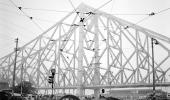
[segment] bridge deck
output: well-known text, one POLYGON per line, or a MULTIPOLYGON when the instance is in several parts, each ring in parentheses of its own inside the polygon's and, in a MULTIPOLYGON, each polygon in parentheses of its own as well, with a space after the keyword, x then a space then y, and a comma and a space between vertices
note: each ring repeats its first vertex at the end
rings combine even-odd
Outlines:
MULTIPOLYGON (((124 85, 111 85, 113 86, 107 85, 103 85, 89 86, 84 86, 83 89, 88 89, 103 88, 140 88, 144 87, 142 88, 147 87, 151 87, 154 85, 152 84, 126 84, 124 85)), ((77 86, 67 86, 63 87, 62 86, 58 87, 54 87, 54 89, 76 89, 79 87, 77 86)), ((170 82, 165 82, 167 83, 156 83, 156 87, 170 87, 170 82)), ((42 88, 38 88, 41 89, 51 89, 51 87, 40 87, 42 88)))

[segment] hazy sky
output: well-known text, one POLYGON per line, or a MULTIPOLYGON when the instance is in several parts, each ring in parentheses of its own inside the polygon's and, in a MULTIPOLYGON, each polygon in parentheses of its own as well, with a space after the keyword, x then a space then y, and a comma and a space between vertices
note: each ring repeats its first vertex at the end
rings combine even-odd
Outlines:
MULTIPOLYGON (((10 0, 0 0, 0 57, 7 55, 9 53, 14 50, 15 43, 14 40, 17 36, 19 39, 19 46, 21 46, 34 38, 38 35, 42 33, 43 31, 39 28, 28 18, 11 3, 10 0)), ((69 1, 70 0, 12 0, 18 7, 22 7, 22 10, 27 13, 30 17, 33 17, 33 21, 36 23, 44 30, 48 29, 49 27, 64 17, 69 12, 73 10, 74 10, 69 1), (45 10, 35 10, 37 9, 47 9, 45 10), (55 12, 51 10, 61 11, 59 12, 55 12)), ((142 14, 148 14, 152 12, 158 12, 165 9, 170 8, 170 0, 112 0, 111 2, 104 7, 99 10, 101 10, 107 12, 111 14, 116 14, 113 16, 116 16, 129 21, 135 23, 147 16, 148 15, 139 15, 142 14), (117 15, 119 14, 127 14, 125 15, 117 15), (126 15, 128 14, 134 14, 132 15, 126 15), (138 15, 133 15, 136 14, 138 15)), ((170 10, 168 10, 164 12, 149 18, 141 23, 138 24, 142 26, 164 35, 168 37, 170 37, 170 28, 168 28, 170 25, 170 10)), ((82 2, 95 8, 97 8, 109 0, 72 0, 73 5, 76 7, 82 2)))

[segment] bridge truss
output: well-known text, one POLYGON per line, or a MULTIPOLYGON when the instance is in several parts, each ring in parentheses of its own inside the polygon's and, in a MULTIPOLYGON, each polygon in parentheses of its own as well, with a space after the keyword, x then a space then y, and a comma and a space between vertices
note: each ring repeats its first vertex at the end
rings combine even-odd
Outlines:
MULTIPOLYGON (((52 68, 56 69, 54 88, 59 89, 76 89, 80 95, 84 94, 84 89, 94 89, 95 94, 99 93, 99 88, 114 88, 139 87, 144 87, 151 86, 152 82, 152 76, 153 72, 152 69, 152 65, 151 38, 156 39, 160 45, 154 46, 155 52, 155 62, 154 60, 155 68, 156 84, 159 86, 169 86, 168 82, 170 82, 168 78, 170 73, 170 38, 134 24, 118 18, 114 16, 101 11, 95 9, 84 4, 81 4, 79 7, 58 22, 40 35, 25 45, 19 48, 17 55, 16 79, 15 83, 21 82, 21 79, 30 81, 39 89, 47 92, 52 86, 48 83, 48 77, 52 68)), ((7 79, 11 85, 12 81, 15 52, 14 52, 0 59, 0 75, 7 79)))

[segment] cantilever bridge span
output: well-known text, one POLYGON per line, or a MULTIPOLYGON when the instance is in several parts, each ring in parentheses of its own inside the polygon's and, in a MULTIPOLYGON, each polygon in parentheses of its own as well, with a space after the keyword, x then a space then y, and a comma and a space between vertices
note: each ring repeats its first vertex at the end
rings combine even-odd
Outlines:
MULTIPOLYGON (((31 41, 20 48, 17 53, 16 72, 16 77, 15 84, 21 82, 21 79, 30 81, 40 90, 48 91, 51 87, 48 81, 48 77, 52 68, 56 69, 55 81, 54 86, 55 89, 77 89, 77 93, 79 93, 79 95, 83 95, 85 89, 93 89, 96 94, 99 93, 99 88, 118 88, 141 87, 151 87, 153 79, 152 76, 153 73, 152 68, 152 63, 151 38, 155 39, 160 43, 154 46, 154 55, 155 59, 154 63, 155 75, 156 86, 169 86, 170 78, 168 78, 170 73, 170 38, 145 28, 139 26, 106 13, 95 9, 84 4, 82 4, 58 22, 40 35, 31 41)), ((13 52, 0 59, 0 75, 7 79, 11 85, 12 84, 13 70, 15 53, 13 52)))

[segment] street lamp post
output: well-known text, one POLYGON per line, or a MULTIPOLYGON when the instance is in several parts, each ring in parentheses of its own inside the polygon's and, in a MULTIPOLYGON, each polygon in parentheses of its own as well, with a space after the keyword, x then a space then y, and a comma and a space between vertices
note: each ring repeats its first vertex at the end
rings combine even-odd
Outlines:
POLYGON ((157 40, 153 38, 151 38, 152 52, 152 65, 153 79, 153 100, 155 100, 155 91, 156 93, 155 88, 155 74, 154 61, 154 44, 157 45, 159 44, 157 40))
POLYGON ((54 83, 54 79, 56 71, 55 69, 51 69, 52 76, 49 76, 49 78, 48 82, 51 83, 52 87, 52 96, 53 98, 53 93, 54 83))
POLYGON ((55 69, 51 69, 52 77, 53 75, 52 87, 52 98, 53 96, 53 90, 54 82, 54 78, 56 70, 55 69))

